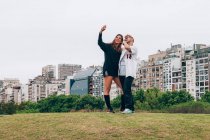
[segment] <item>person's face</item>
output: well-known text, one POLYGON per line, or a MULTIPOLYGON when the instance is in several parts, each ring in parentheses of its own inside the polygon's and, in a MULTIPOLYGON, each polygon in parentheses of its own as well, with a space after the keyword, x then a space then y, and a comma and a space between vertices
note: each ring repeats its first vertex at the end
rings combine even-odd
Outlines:
POLYGON ((114 40, 115 43, 118 44, 122 43, 123 38, 121 37, 123 36, 117 35, 114 40))
POLYGON ((133 41, 133 37, 129 35, 126 35, 124 40, 128 43, 133 41))

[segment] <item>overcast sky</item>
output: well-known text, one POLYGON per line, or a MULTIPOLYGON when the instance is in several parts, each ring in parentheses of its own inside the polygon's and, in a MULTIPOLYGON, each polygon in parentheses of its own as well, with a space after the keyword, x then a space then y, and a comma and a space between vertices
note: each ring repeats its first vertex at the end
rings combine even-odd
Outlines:
POLYGON ((151 54, 157 52, 157 50, 164 50, 170 46, 170 43, 176 44, 180 43, 188 46, 194 43, 199 43, 210 44, 210 0, 0 0, 0 80, 7 78, 19 78, 22 83, 26 83, 29 78, 33 78, 41 73, 41 68, 46 65, 50 64, 55 65, 62 63, 76 64, 80 64, 84 67, 91 65, 102 65, 104 60, 104 56, 97 44, 98 33, 102 25, 107 24, 107 29, 103 35, 104 42, 111 42, 114 38, 116 34, 120 33, 124 35, 128 33, 133 35, 135 39, 135 44, 139 51, 138 56, 142 59, 146 59, 151 54))

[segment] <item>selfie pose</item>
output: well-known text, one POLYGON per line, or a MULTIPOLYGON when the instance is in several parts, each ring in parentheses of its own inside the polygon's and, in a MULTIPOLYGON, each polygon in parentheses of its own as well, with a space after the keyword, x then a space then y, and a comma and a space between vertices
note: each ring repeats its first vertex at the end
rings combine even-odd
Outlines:
POLYGON ((122 54, 121 55, 119 65, 119 76, 123 90, 124 95, 123 93, 121 96, 121 111, 123 111, 122 113, 128 114, 134 112, 134 103, 131 88, 134 78, 136 78, 137 62, 137 49, 134 45, 133 47, 134 39, 131 35, 126 35, 124 39, 122 50, 122 54))
POLYGON ((122 88, 121 85, 118 75, 119 65, 119 61, 121 54, 121 47, 123 40, 123 36, 120 34, 116 35, 116 36, 112 42, 113 43, 104 43, 102 39, 102 32, 106 30, 106 25, 104 25, 101 29, 99 33, 98 42, 98 44, 103 51, 104 53, 105 59, 103 67, 104 85, 104 97, 107 108, 107 112, 109 112, 114 113, 113 109, 111 106, 110 101, 110 97, 109 93, 111 88, 112 80, 116 83, 118 87, 122 88))

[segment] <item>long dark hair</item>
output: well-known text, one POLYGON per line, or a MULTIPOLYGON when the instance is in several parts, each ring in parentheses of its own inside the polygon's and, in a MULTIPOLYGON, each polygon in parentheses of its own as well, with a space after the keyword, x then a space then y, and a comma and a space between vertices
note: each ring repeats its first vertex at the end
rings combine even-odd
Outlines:
MULTIPOLYGON (((114 49, 119 52, 121 51, 121 47, 122 43, 119 44, 117 44, 115 43, 115 39, 114 39, 111 44, 114 49)), ((118 34, 114 37, 117 38, 115 37, 120 36, 122 38, 122 42, 123 42, 123 35, 122 34, 118 34)))

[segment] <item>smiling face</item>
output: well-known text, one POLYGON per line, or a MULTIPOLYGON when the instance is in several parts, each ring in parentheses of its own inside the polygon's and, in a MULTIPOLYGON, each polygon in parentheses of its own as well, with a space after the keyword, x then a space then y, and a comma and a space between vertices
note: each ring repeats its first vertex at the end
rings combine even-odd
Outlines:
POLYGON ((122 43, 123 39, 123 36, 119 34, 115 37, 114 42, 114 44, 118 44, 122 43))
POLYGON ((134 38, 130 35, 126 35, 124 40, 128 43, 133 43, 134 42, 134 38))

